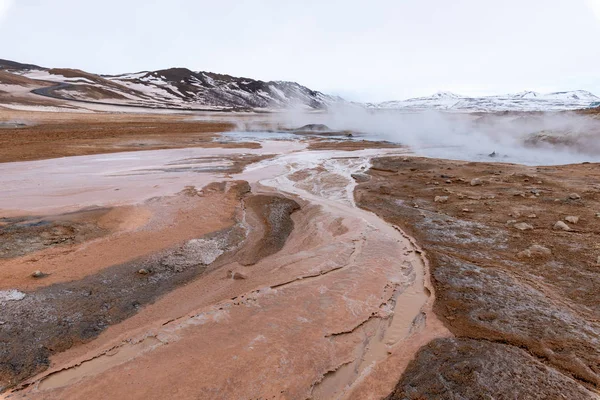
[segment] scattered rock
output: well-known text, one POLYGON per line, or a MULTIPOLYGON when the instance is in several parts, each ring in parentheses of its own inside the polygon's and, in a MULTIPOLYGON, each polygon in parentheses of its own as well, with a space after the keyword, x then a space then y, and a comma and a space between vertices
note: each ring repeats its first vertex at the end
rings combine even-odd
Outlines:
POLYGON ((579 220, 579 217, 577 216, 568 216, 564 218, 565 221, 573 224, 577 224, 579 220))
POLYGON ((43 271, 35 270, 31 275, 31 277, 36 278, 42 278, 48 275, 42 272, 43 271))
POLYGON ((371 179, 369 175, 362 173, 354 173, 350 175, 356 182, 361 183, 367 182, 371 179))
POLYGON ((437 196, 434 198, 434 202, 439 203, 447 203, 448 199, 448 196, 437 196))
POLYGON ((145 275, 149 274, 149 271, 147 269, 143 268, 140 269, 136 272, 141 275, 145 275))
POLYGON ((482 185, 482 181, 478 178, 475 178, 471 180, 470 183, 471 186, 478 186, 482 185))
POLYGON ((533 219, 537 218, 537 215, 535 214, 530 214, 529 213, 528 218, 532 218, 533 219))
POLYGON ((445 183, 450 184, 453 182, 450 180, 446 180, 445 183))
POLYGON ((227 273, 227 277, 234 280, 242 280, 247 279, 247 276, 245 274, 235 271, 229 270, 227 273))
POLYGON ((567 224, 562 221, 557 221, 553 227, 554 230, 557 230, 570 231, 571 229, 567 224))
POLYGON ((527 223, 523 222, 519 223, 514 224, 514 228, 522 231, 529 230, 533 230, 534 228, 533 226, 527 223))
POLYGON ((527 258, 539 256, 541 257, 546 256, 552 255, 552 251, 550 249, 540 245, 535 244, 531 246, 527 249, 518 253, 517 255, 522 258, 527 258))
POLYGON ((569 199, 573 200, 577 200, 581 199, 581 196, 579 194, 575 193, 571 193, 570 195, 569 193, 569 199))

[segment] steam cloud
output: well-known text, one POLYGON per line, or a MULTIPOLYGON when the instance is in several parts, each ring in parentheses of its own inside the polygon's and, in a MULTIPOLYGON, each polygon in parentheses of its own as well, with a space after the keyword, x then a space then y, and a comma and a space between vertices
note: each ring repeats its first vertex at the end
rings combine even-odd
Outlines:
POLYGON ((433 157, 477 161, 490 161, 511 162, 532 165, 553 165, 584 162, 600 162, 600 121, 598 117, 569 113, 507 114, 481 114, 451 113, 435 111, 411 112, 372 110, 352 106, 337 108, 321 113, 292 110, 285 113, 240 125, 238 130, 256 130, 258 126, 272 130, 284 128, 296 128, 308 124, 324 124, 334 130, 348 130, 359 132, 359 138, 370 140, 385 140, 410 146, 416 154, 433 157), (497 155, 492 159, 488 155, 494 151, 497 155))

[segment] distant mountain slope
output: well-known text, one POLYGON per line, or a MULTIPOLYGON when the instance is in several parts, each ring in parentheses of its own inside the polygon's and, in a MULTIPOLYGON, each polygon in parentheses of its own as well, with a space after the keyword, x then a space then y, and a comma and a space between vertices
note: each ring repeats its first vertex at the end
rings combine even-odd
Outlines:
POLYGON ((199 104, 216 107, 269 108, 287 108, 293 106, 303 106, 316 109, 325 108, 330 105, 343 101, 341 98, 327 95, 320 92, 311 90, 294 82, 274 81, 267 82, 246 78, 241 78, 208 72, 194 72, 185 68, 173 68, 151 72, 143 72, 135 74, 127 74, 115 76, 105 76, 111 81, 146 94, 150 94, 166 102, 173 102, 185 104, 199 104))
POLYGON ((43 67, 31 64, 27 64, 19 63, 14 61, 2 59, 0 59, 0 70, 4 69, 21 70, 39 69, 43 69, 43 67))
POLYGON ((379 103, 368 103, 367 108, 383 109, 418 110, 431 109, 457 111, 554 111, 588 108, 599 102, 600 98, 587 91, 578 90, 576 91, 556 92, 544 94, 530 91, 504 95, 479 97, 469 97, 447 92, 440 92, 428 97, 415 98, 399 101, 390 101, 379 103))
MULTIPOLYGON (((62 100, 71 100, 112 105, 184 110, 215 110, 224 111, 302 108, 310 110, 326 109, 334 106, 345 105, 375 109, 420 110, 430 109, 463 112, 532 111, 551 111, 585 109, 600 105, 600 98, 589 92, 583 90, 543 94, 531 91, 497 96, 477 97, 464 96, 448 92, 440 92, 431 96, 379 103, 350 103, 341 98, 312 90, 295 82, 277 81, 265 81, 201 71, 197 72, 184 68, 174 68, 117 75, 98 75, 75 69, 61 68, 47 68, 0 59, 0 85, 8 85, 23 93, 31 91, 35 94, 62 100)), ((9 89, 5 87, 3 91, 10 93, 9 89)))
POLYGON ((310 89, 295 82, 275 81, 266 82, 247 78, 242 78, 208 72, 195 72, 185 68, 172 68, 164 70, 117 75, 98 75, 75 69, 49 69, 31 65, 0 60, 0 68, 8 72, 30 79, 46 82, 55 82, 56 85, 34 90, 36 94, 60 99, 158 108, 226 110, 278 109, 296 107, 311 109, 322 109, 345 101, 339 97, 327 95, 310 89))

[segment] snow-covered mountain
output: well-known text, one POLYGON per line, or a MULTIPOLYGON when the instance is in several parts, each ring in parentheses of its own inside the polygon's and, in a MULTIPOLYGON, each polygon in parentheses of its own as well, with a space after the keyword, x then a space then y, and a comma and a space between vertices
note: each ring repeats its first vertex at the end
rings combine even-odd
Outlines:
POLYGON ((431 109, 468 112, 527 111, 555 111, 587 108, 600 102, 600 98, 587 91, 578 90, 576 91, 556 92, 544 94, 531 91, 526 91, 514 94, 479 97, 464 96, 448 92, 440 92, 428 97, 415 98, 399 101, 390 101, 379 103, 368 103, 367 108, 380 109, 421 110, 431 109))
MULTIPOLYGON (((531 91, 497 96, 477 97, 464 96, 448 92, 440 92, 431 96, 379 103, 350 103, 339 97, 329 95, 313 90, 294 82, 276 81, 264 81, 203 71, 195 72, 185 68, 174 68, 117 75, 98 75, 75 69, 53 69, 0 59, 0 85, 12 85, 20 91, 59 99, 117 105, 188 110, 248 110, 302 108, 310 110, 330 108, 341 105, 374 109, 421 110, 431 109, 464 112, 531 111, 555 111, 587 108, 600 105, 600 98, 584 90, 543 94, 531 91)), ((11 92, 6 87, 4 92, 11 92)))
POLYGON ((97 75, 74 69, 52 69, 0 60, 0 70, 42 82, 53 82, 57 84, 35 89, 33 93, 56 98, 110 104, 139 106, 159 108, 223 110, 243 110, 292 108, 323 109, 345 101, 339 97, 327 95, 310 89, 295 82, 277 81, 263 81, 208 72, 195 72, 185 68, 177 68, 118 75, 97 75))

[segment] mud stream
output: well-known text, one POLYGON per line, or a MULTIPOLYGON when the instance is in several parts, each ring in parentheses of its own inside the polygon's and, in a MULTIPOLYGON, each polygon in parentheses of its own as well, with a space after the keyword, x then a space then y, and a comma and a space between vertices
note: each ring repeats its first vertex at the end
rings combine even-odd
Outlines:
MULTIPOLYGON (((27 386, 12 394, 38 398, 96 398, 119 395, 135 386, 134 398, 154 398, 166 395, 165 387, 179 386, 179 398, 290 398, 335 399, 359 398, 356 389, 368 385, 374 398, 389 394, 402 373, 402 368, 378 370, 377 366, 393 355, 410 359, 418 347, 410 342, 426 330, 435 316, 430 312, 433 299, 425 259, 410 237, 370 212, 358 208, 354 201, 355 180, 351 175, 369 169, 371 157, 385 153, 396 153, 400 150, 306 151, 293 144, 283 154, 251 165, 229 179, 249 181, 254 194, 277 195, 297 200, 302 209, 293 214, 294 228, 283 248, 277 253, 250 263, 232 261, 165 295, 154 304, 145 307, 135 316, 111 328, 85 346, 68 350, 53 359, 50 369, 28 381, 27 386), (189 378, 180 375, 183 369, 189 372, 189 378), (243 280, 235 280, 236 272, 243 280)), ((201 184, 211 177, 197 178, 201 184)), ((186 176, 186 183, 194 181, 186 176)))

